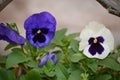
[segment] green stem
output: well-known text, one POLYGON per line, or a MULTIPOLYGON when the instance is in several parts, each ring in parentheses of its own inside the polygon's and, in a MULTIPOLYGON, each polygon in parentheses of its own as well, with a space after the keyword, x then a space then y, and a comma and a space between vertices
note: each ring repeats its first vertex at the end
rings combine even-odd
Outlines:
POLYGON ((68 48, 66 47, 62 47, 63 52, 65 55, 65 61, 68 65, 69 63, 69 59, 68 48))
POLYGON ((28 55, 29 51, 25 48, 23 47, 25 46, 21 46, 21 48, 25 55, 28 57, 28 55), (26 52, 27 52, 27 53, 26 54, 26 52))
POLYGON ((90 76, 86 73, 85 73, 81 74, 81 75, 83 79, 84 80, 88 80, 88 76, 90 76))
POLYGON ((84 70, 85 74, 87 71, 83 65, 83 63, 78 63, 82 66, 80 67, 84 70))
POLYGON ((83 65, 84 64, 79 62, 79 64, 80 64, 82 69, 83 69, 85 73, 82 73, 81 75, 83 79, 84 80, 88 80, 89 74, 87 74, 87 70, 86 69, 83 65))

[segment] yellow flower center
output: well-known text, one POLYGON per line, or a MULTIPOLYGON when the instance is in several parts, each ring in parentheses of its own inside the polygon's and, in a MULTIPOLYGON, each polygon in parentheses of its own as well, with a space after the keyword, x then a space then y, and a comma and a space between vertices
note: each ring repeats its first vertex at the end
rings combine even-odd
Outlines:
POLYGON ((95 38, 93 41, 93 43, 97 44, 95 43, 97 43, 97 39, 95 38))
POLYGON ((39 30, 38 29, 37 34, 40 34, 42 32, 39 30))

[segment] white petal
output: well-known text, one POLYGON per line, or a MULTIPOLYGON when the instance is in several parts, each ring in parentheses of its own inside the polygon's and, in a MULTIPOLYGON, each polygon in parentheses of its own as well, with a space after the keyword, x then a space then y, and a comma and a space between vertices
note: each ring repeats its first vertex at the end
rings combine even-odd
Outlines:
POLYGON ((90 29, 89 29, 86 28, 82 30, 80 34, 80 39, 86 41, 88 41, 90 37, 92 37, 94 32, 90 29))
POLYGON ((104 39, 104 44, 109 46, 111 51, 112 50, 114 49, 114 38, 110 30, 106 28, 102 28, 98 33, 98 35, 103 37, 104 39))
POLYGON ((100 55, 99 53, 98 56, 97 58, 102 59, 106 58, 109 54, 111 51, 109 46, 103 44, 102 46, 104 47, 104 50, 102 54, 100 55))
POLYGON ((79 44, 79 50, 81 51, 87 47, 88 46, 88 42, 87 41, 83 41, 83 39, 79 44))
POLYGON ((79 50, 83 50, 84 48, 88 46, 88 42, 89 38, 93 35, 93 31, 89 29, 83 29, 81 32, 80 36, 80 40, 81 40, 79 44, 79 50))
POLYGON ((84 49, 83 54, 89 58, 94 58, 94 56, 92 56, 88 50, 89 50, 90 45, 88 46, 84 49))
POLYGON ((94 21, 90 22, 86 27, 87 29, 91 29, 94 33, 96 33, 101 30, 101 29, 105 27, 104 25, 94 21))
POLYGON ((109 55, 110 51, 109 46, 105 45, 106 44, 101 44, 104 48, 104 50, 102 54, 99 54, 97 52, 94 56, 90 54, 89 50, 88 52, 90 46, 86 47, 83 52, 84 55, 90 58, 94 58, 103 59, 107 57, 109 55))

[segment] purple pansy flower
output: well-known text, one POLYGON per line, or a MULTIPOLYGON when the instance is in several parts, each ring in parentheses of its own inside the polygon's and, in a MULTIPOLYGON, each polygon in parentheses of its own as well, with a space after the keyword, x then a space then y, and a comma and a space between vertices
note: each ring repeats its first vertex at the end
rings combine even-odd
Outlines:
POLYGON ((5 25, 2 23, 0 23, 0 40, 4 40, 12 44, 19 44, 24 45, 25 39, 16 32, 9 27, 5 25))
POLYGON ((48 12, 40 12, 42 13, 33 14, 32 16, 28 17, 24 24, 24 28, 26 29, 26 36, 30 43, 35 47, 40 47, 47 46, 50 42, 53 37, 54 37, 56 28, 56 19, 53 17, 55 16, 53 16, 48 12))
POLYGON ((54 65, 57 61, 57 59, 56 54, 52 53, 50 54, 48 54, 42 58, 38 66, 41 67, 46 64, 46 63, 50 58, 53 62, 54 65))
POLYGON ((112 34, 109 29, 108 29, 103 25, 96 22, 91 22, 85 27, 86 28, 82 30, 80 34, 81 43, 80 41, 79 46, 79 50, 83 50, 83 54, 90 58, 95 58, 102 59, 106 58, 109 54, 114 48, 114 38, 112 34))

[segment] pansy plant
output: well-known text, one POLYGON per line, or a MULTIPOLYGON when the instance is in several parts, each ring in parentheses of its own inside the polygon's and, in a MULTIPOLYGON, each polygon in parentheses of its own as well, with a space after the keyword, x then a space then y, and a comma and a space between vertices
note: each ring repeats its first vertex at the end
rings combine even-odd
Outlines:
POLYGON ((53 17, 55 16, 53 16, 48 12, 40 12, 42 13, 38 13, 34 14, 27 18, 24 24, 24 28, 26 29, 26 37, 29 42, 35 47, 40 47, 47 46, 50 42, 51 40, 54 36, 56 28, 56 19, 53 17))
POLYGON ((81 31, 80 36, 81 42, 80 40, 79 46, 79 50, 83 50, 83 54, 88 57, 91 58, 95 58, 102 59, 106 58, 109 54, 114 48, 114 39, 112 34, 109 29, 108 29, 103 25, 93 21, 94 22, 91 22, 81 31))

